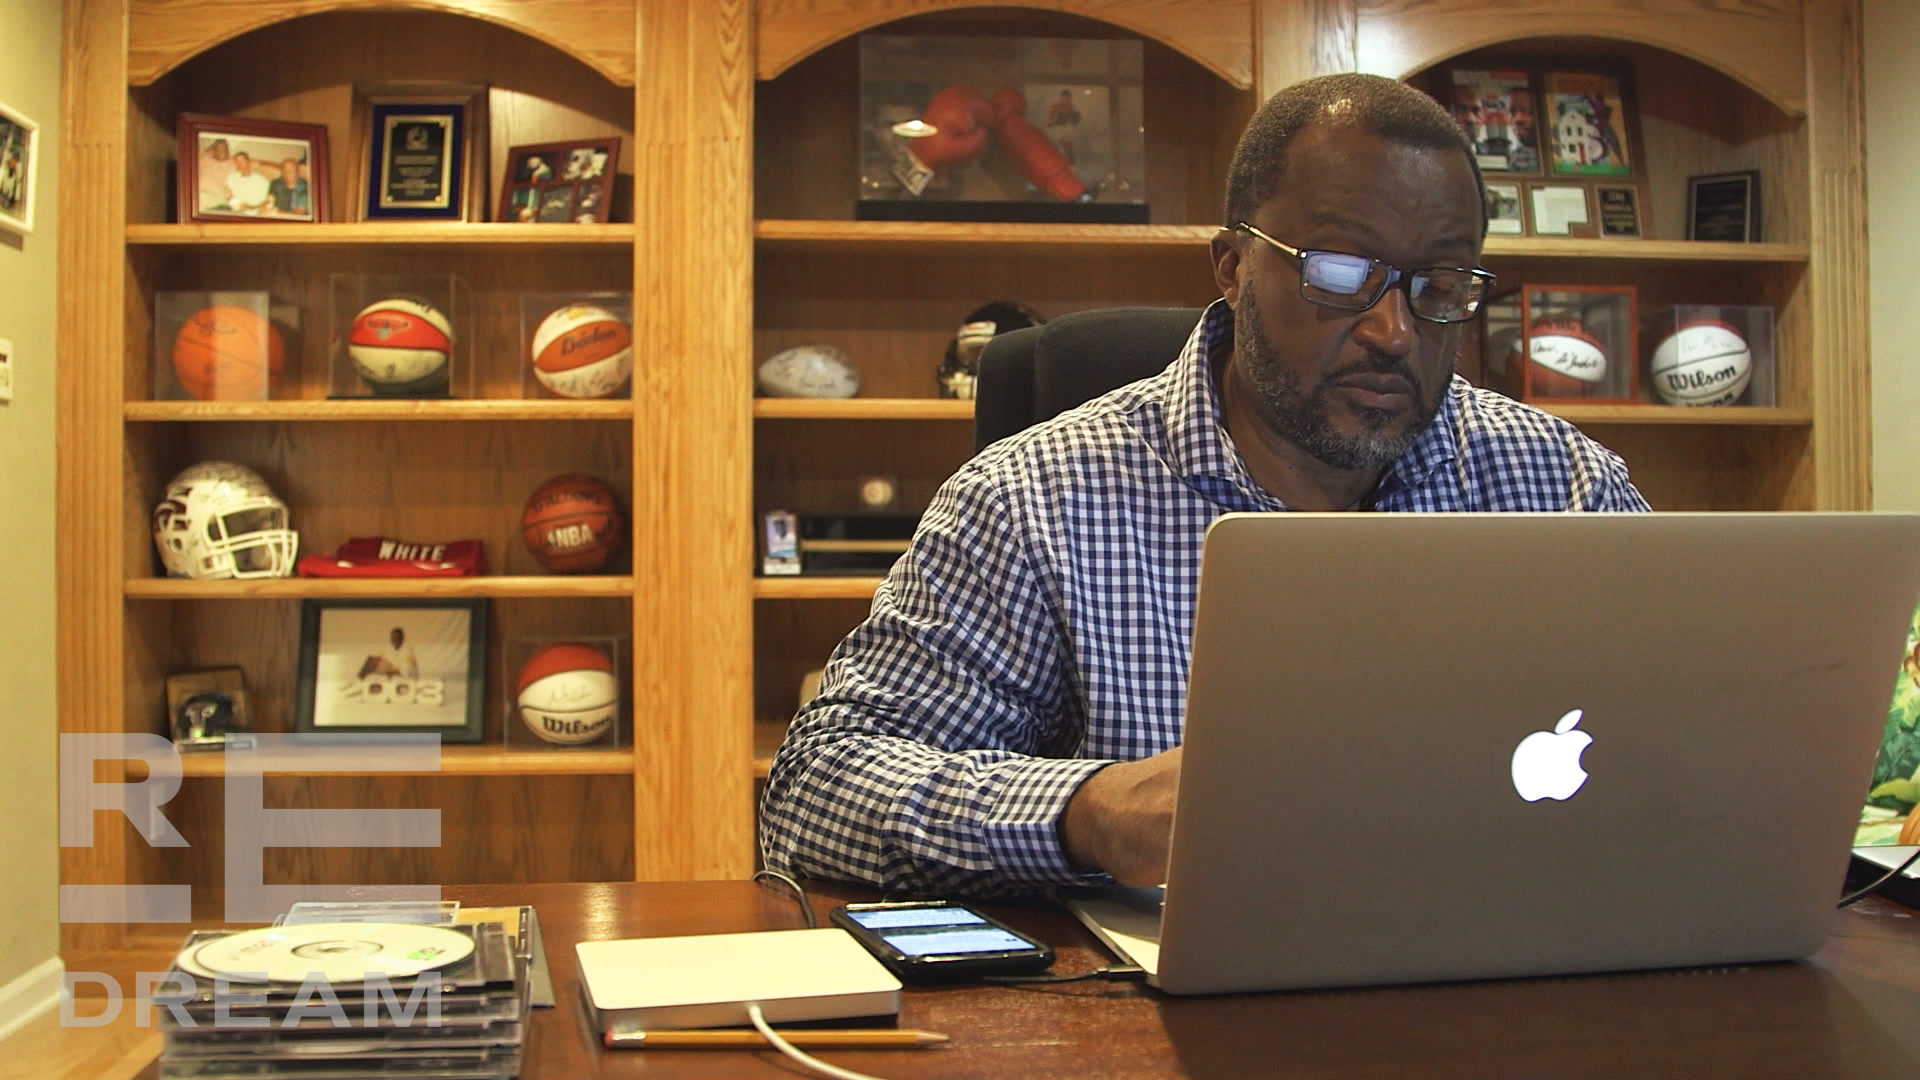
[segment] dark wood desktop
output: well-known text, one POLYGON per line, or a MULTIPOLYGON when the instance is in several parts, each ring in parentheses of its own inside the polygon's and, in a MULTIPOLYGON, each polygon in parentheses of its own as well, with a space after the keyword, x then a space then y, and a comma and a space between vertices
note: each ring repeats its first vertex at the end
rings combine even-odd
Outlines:
MULTIPOLYGON (((1750 1080, 1909 1080, 1920 1075, 1920 913, 1874 897, 1835 916, 1835 932, 1822 952, 1807 963, 1354 990, 1175 998, 1131 982, 1087 982, 1025 987, 971 986, 907 990, 898 1024, 947 1033, 952 1041, 942 1049, 816 1050, 825 1061, 892 1080, 956 1077, 1217 1078, 1287 1077, 1608 1080, 1675 1077, 1750 1080)), ((791 892, 774 883, 716 883, 448 886, 445 895, 469 905, 535 905, 559 1004, 536 1014, 529 1036, 526 1080, 631 1077, 795 1077, 799 1069, 772 1051, 603 1050, 581 1009, 573 944, 579 940, 793 928, 803 924, 791 892)), ((1058 947, 1057 972, 1084 971, 1113 961, 1069 915, 1049 907, 997 904, 986 909, 1058 947)), ((815 885, 814 905, 822 924, 831 905, 870 894, 815 885)))

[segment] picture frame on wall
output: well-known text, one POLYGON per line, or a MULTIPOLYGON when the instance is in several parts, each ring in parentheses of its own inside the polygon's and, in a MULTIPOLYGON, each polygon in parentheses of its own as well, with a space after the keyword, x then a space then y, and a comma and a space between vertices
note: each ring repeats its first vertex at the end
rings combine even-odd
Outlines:
POLYGON ((295 721, 295 733, 438 733, 446 743, 478 743, 484 738, 484 697, 488 610, 485 598, 355 598, 303 600, 295 721))
POLYGON ((1757 169, 1689 177, 1687 201, 1688 213, 1687 240, 1753 243, 1761 240, 1760 191, 1760 176, 1757 169))
POLYGON ((1538 175, 1543 167, 1539 139, 1537 92, 1532 74, 1522 68, 1453 68, 1448 74, 1447 103, 1470 143, 1481 171, 1486 174, 1512 173, 1538 175))
POLYGON ((26 235, 32 232, 34 221, 34 206, 37 193, 37 169, 39 154, 39 125, 19 111, 0 102, 0 230, 26 235))
POLYGON ((1486 182, 1485 187, 1485 212, 1488 235, 1522 236, 1526 234, 1525 205, 1522 185, 1517 183, 1486 182))
POLYGON ((1586 185, 1542 182, 1528 185, 1528 219, 1532 235, 1539 237, 1591 237, 1597 234, 1589 189, 1586 185))
POLYGON ((515 223, 604 223, 611 220, 610 213, 619 158, 620 136, 605 136, 600 138, 517 146, 509 149, 496 220, 515 223))
POLYGON ((1647 231, 1644 213, 1644 201, 1637 186, 1628 184, 1619 185, 1603 184, 1594 188, 1599 235, 1604 238, 1643 238, 1647 231))
POLYGON ((1598 71, 1550 71, 1545 75, 1546 103, 1544 120, 1549 174, 1560 177, 1630 177, 1636 175, 1637 149, 1637 122, 1631 111, 1621 75, 1598 71))
POLYGON ((320 222, 328 220, 328 130, 325 126, 184 112, 177 119, 178 164, 176 198, 177 217, 180 222, 234 222, 243 221, 320 222))
POLYGON ((487 217, 486 169, 489 122, 487 112, 488 88, 483 84, 397 83, 355 87, 354 178, 360 195, 359 212, 363 220, 406 219, 481 221, 487 217))

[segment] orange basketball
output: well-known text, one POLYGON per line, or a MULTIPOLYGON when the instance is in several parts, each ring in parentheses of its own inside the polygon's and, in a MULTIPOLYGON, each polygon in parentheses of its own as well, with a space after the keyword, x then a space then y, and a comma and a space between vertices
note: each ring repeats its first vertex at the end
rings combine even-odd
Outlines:
POLYGON ((625 521, 615 493, 607 484, 589 475, 574 473, 555 477, 540 485, 529 497, 522 514, 522 539, 532 554, 547 570, 558 573, 593 573, 605 568, 625 533, 625 521))
POLYGON ((268 398, 271 381, 284 368, 284 347, 279 332, 265 316, 249 308, 231 305, 214 305, 195 312, 179 330, 173 346, 172 365, 182 388, 198 400, 258 400, 268 398))

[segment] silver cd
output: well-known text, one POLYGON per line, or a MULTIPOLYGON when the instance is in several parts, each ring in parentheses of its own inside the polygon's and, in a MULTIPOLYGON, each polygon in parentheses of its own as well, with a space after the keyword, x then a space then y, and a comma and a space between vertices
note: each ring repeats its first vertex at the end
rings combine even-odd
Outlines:
POLYGON ((362 983, 371 977, 406 978, 453 964, 471 955, 475 946, 470 935, 441 927, 394 923, 316 923, 245 930, 210 941, 179 957, 180 967, 190 973, 244 982, 302 983, 317 975, 330 984, 362 983))

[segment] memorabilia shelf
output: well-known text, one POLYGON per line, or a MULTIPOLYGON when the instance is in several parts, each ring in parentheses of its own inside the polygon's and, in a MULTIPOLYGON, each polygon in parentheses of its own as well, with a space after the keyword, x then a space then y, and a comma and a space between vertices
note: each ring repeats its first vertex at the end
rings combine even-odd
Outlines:
POLYGON ((123 593, 130 600, 287 599, 291 598, 472 596, 510 598, 629 597, 635 585, 632 577, 482 575, 470 577, 414 578, 282 578, 204 581, 154 577, 136 577, 126 580, 123 593))
POLYGON ((835 599, 869 599, 882 581, 881 577, 847 577, 763 577, 755 579, 753 592, 756 599, 779 600, 835 599))
POLYGON ((570 249, 597 246, 631 246, 634 226, 629 223, 584 224, 375 221, 371 222, 279 223, 270 225, 213 223, 199 224, 129 224, 126 228, 126 243, 141 247, 230 246, 234 247, 391 246, 419 249, 467 247, 521 249, 547 247, 570 249))
POLYGON ((969 400, 926 398, 856 398, 845 399, 757 398, 753 404, 754 416, 759 419, 780 420, 936 420, 969 421, 973 418, 973 402, 969 400))
POLYGON ((450 421, 631 420, 635 410, 630 399, 586 400, 537 399, 449 400, 349 400, 299 399, 253 402, 127 401, 124 418, 132 422, 224 421, 450 421))
MULTIPOLYGON (((631 774, 634 764, 633 749, 516 750, 497 746, 443 746, 439 770, 416 772, 383 772, 376 775, 387 777, 430 776, 543 776, 631 774)), ((218 750, 181 755, 183 776, 194 778, 217 778, 225 775, 224 755, 218 750)), ((277 776, 322 777, 361 777, 365 773, 309 770, 299 767, 295 758, 286 768, 277 767, 269 755, 261 754, 260 763, 265 772, 277 776)))

